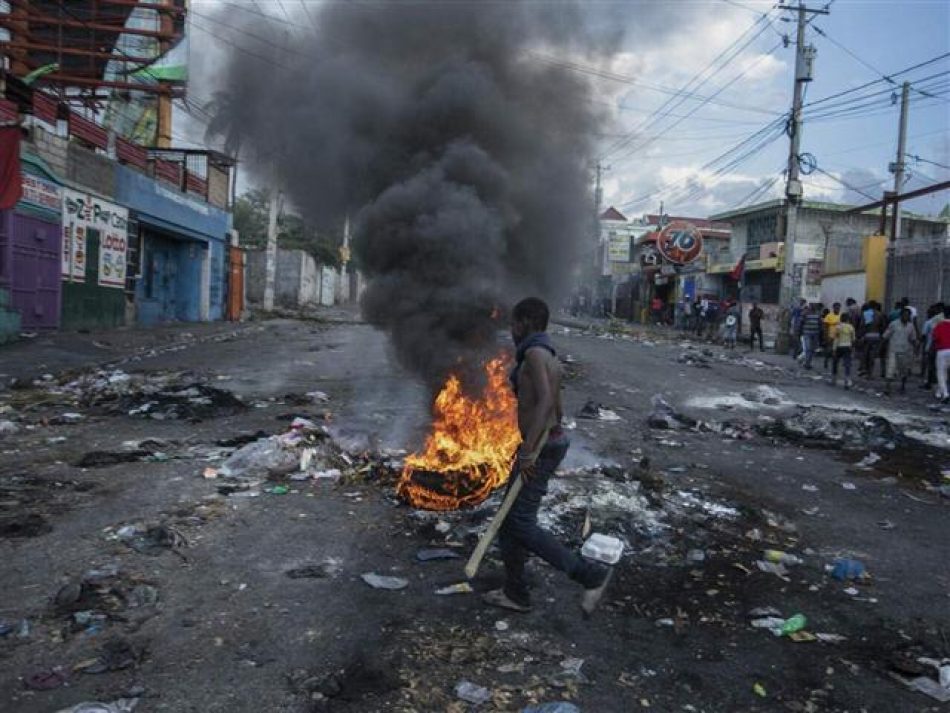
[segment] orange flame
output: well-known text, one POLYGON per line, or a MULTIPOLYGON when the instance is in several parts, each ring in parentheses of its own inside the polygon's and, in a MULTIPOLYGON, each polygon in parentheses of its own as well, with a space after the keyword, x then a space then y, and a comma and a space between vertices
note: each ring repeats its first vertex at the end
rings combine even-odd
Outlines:
POLYGON ((435 400, 433 425, 422 452, 407 456, 396 493, 416 507, 431 510, 453 510, 465 506, 474 506, 486 499, 492 491, 506 482, 509 475, 513 456, 521 440, 517 422, 516 399, 508 384, 505 359, 497 356, 486 364, 487 384, 477 399, 466 395, 457 376, 450 376, 435 400))

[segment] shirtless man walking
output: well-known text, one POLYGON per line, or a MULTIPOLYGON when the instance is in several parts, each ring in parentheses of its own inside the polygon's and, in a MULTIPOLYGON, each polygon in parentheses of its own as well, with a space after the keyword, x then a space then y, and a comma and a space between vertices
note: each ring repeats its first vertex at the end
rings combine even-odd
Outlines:
POLYGON ((562 409, 560 392, 561 371, 555 350, 546 331, 549 315, 548 306, 538 298, 528 298, 515 305, 512 314, 511 333, 517 348, 516 365, 510 378, 518 399, 518 419, 522 440, 510 483, 517 477, 522 477, 523 486, 501 528, 499 538, 506 577, 504 587, 487 593, 484 598, 487 604, 525 613, 531 609, 530 593, 525 574, 526 563, 530 555, 537 555, 584 587, 581 606, 588 615, 596 608, 612 572, 610 568, 587 560, 567 548, 550 533, 539 527, 537 515, 550 478, 567 453, 570 443, 561 427, 562 409))

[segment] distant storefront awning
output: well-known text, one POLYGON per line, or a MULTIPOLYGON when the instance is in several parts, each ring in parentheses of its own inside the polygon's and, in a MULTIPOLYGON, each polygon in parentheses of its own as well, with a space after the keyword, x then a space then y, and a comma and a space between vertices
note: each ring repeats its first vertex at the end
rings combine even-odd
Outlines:
MULTIPOLYGON (((779 257, 777 257, 754 260, 746 260, 744 264, 745 271, 754 271, 777 270, 781 269, 779 257)), ((735 263, 721 263, 710 265, 706 272, 709 274, 727 274, 732 272, 735 268, 735 263)))

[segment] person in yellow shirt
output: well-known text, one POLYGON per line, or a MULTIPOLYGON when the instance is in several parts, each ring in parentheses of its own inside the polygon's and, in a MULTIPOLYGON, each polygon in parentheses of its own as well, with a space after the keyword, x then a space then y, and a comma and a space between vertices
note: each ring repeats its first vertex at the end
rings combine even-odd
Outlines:
POLYGON ((849 390, 853 383, 851 379, 852 356, 856 337, 856 333, 849 314, 842 314, 838 323, 833 326, 833 342, 832 385, 836 385, 839 361, 843 361, 844 366, 845 388, 849 390))
POLYGON ((841 304, 837 302, 833 304, 832 311, 823 317, 824 332, 825 354, 824 368, 827 370, 830 360, 833 358, 834 352, 833 342, 835 337, 835 329, 841 320, 841 304))

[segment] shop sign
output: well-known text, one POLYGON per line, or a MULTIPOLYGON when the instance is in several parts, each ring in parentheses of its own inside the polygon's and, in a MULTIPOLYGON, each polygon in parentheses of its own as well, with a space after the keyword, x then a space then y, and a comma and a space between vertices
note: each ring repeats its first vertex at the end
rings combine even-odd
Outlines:
POLYGON ((683 265, 691 262, 700 256, 703 246, 703 239, 697 228, 691 224, 684 221, 674 221, 663 228, 658 235, 656 243, 658 251, 665 259, 674 264, 683 265))
POLYGON ((22 173, 22 192, 21 201, 51 211, 60 212, 62 203, 61 195, 59 186, 55 183, 29 173, 22 173))
POLYGON ((608 259, 612 262, 630 262, 630 250, 631 236, 625 232, 610 231, 608 238, 608 259))
POLYGON ((91 195, 64 188, 63 197, 63 277, 74 282, 83 282, 85 277, 88 240, 97 240, 99 249, 98 272, 98 285, 106 287, 125 288, 128 247, 128 209, 91 195))
POLYGON ((651 245, 643 245, 640 255, 640 263, 643 268, 658 267, 663 260, 657 250, 651 245))

